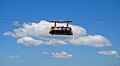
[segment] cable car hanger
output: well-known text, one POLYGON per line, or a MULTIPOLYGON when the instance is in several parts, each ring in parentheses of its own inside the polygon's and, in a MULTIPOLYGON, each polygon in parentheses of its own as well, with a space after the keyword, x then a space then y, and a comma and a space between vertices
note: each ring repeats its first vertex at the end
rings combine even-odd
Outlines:
POLYGON ((56 23, 67 23, 67 27, 68 27, 68 23, 73 21, 69 20, 52 20, 49 22, 55 23, 54 27, 55 25, 56 27, 56 23))

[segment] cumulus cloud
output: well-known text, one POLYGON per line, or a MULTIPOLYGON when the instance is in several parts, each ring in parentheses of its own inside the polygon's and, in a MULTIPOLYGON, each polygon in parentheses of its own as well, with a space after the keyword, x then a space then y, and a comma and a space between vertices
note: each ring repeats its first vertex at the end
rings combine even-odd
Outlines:
POLYGON ((99 51, 98 53, 103 55, 107 55, 117 57, 119 57, 119 54, 115 51, 99 51))
POLYGON ((89 35, 88 36, 84 36, 76 38, 73 38, 70 42, 75 45, 86 45, 94 47, 98 47, 111 46, 111 43, 109 42, 110 41, 105 38, 105 37, 98 35, 93 35, 95 36, 89 35))
POLYGON ((13 56, 8 56, 9 59, 13 59, 21 57, 19 55, 15 55, 13 56))
POLYGON ((43 44, 43 41, 39 40, 36 40, 31 37, 23 37, 19 39, 18 38, 17 42, 23 44, 27 46, 37 46, 43 44))
MULTIPOLYGON (((84 27, 74 25, 70 25, 68 26, 72 27, 73 31, 73 36, 57 35, 53 35, 53 36, 49 34, 49 31, 50 27, 54 25, 55 24, 42 20, 38 23, 34 23, 34 22, 30 24, 24 23, 23 26, 17 29, 15 29, 12 31, 5 32, 4 35, 11 36, 15 38, 17 38, 17 43, 26 45, 27 46, 32 46, 47 45, 55 46, 66 45, 70 44, 75 45, 83 45, 95 47, 101 47, 110 46, 112 45, 110 41, 106 38, 100 35, 88 35, 87 31, 83 28, 84 27)), ((57 24, 57 26, 61 26, 62 25, 66 26, 66 24, 57 24)))
POLYGON ((52 53, 52 57, 57 58, 70 58, 74 57, 70 54, 67 54, 69 53, 62 51, 64 52, 58 52, 52 53))

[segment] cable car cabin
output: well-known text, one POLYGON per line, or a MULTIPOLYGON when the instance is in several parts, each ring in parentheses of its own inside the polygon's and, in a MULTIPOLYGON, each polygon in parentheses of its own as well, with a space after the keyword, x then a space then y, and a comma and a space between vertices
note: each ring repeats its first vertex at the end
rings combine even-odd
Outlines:
POLYGON ((49 32, 49 34, 56 35, 73 35, 72 28, 68 26, 68 22, 73 22, 70 20, 58 20, 60 21, 56 20, 53 20, 50 22, 54 23, 54 26, 52 26, 49 32), (63 27, 58 27, 57 28, 56 23, 67 23, 67 26, 66 27, 62 26, 63 27))
POLYGON ((60 27, 52 26, 49 32, 49 34, 56 35, 73 35, 72 28, 70 27, 60 27))

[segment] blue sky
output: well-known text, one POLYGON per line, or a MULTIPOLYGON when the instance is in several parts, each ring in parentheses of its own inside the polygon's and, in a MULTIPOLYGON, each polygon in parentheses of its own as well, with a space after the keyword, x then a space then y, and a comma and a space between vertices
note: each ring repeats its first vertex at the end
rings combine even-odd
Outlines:
MULTIPOLYGON (((13 30, 21 28, 21 27, 25 29, 22 25, 24 22, 20 22, 18 21, 20 25, 19 26, 14 25, 14 21, 0 20, 0 66, 14 66, 12 65, 19 66, 67 66, 74 66, 72 65, 81 66, 119 66, 120 64, 120 57, 115 57, 114 55, 110 55, 111 52, 106 52, 109 54, 104 54, 104 52, 101 55, 100 51, 115 51, 119 54, 120 52, 120 42, 119 38, 120 36, 120 32, 119 27, 120 29, 120 22, 119 24, 120 19, 112 19, 110 20, 106 20, 96 21, 99 23, 94 23, 95 21, 90 21, 86 23, 82 22, 73 22, 71 23, 73 27, 78 26, 79 26, 80 31, 82 30, 81 27, 82 27, 86 30, 89 35, 86 37, 90 36, 99 35, 103 37, 111 42, 112 46, 97 47, 85 45, 78 45, 72 44, 74 41, 70 44, 66 45, 58 46, 47 45, 31 46, 30 47, 25 44, 20 42, 18 44, 17 40, 20 39, 19 37, 15 38, 11 36, 5 36, 4 33, 10 31, 14 34, 13 30), (59 58, 53 55, 57 52, 63 54, 64 54, 63 51, 67 53, 67 56, 71 55, 74 57, 66 58, 59 58), (100 25, 99 22, 104 22, 100 25), (46 52, 45 54, 42 52, 46 52)), ((31 20, 38 21, 34 23, 38 26, 39 21, 44 20, 62 20, 66 19, 73 20, 84 20, 95 19, 104 18, 115 17, 120 16, 120 1, 118 0, 8 0, 0 0, 0 18, 18 19, 23 20, 31 20)), ((42 24, 39 26, 45 26, 47 25, 42 24)), ((48 21, 47 24, 49 24, 48 21)), ((56 38, 57 39, 60 37, 56 38)))

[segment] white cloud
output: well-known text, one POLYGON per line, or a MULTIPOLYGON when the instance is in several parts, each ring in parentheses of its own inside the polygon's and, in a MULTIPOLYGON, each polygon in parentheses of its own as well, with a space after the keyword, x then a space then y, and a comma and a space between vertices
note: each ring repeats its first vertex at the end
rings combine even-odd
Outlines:
POLYGON ((47 52, 41 52, 41 54, 46 55, 50 54, 47 52))
POLYGON ((43 44, 43 41, 39 40, 36 40, 31 37, 23 37, 19 39, 18 38, 17 42, 23 44, 27 46, 37 46, 43 44))
POLYGON ((46 44, 49 45, 57 46, 62 45, 67 45, 67 44, 64 40, 52 39, 46 44))
POLYGON ((14 38, 14 36, 13 32, 8 31, 10 32, 6 32, 2 35, 11 36, 13 36, 14 38))
POLYGON ((117 57, 119 57, 119 54, 115 51, 99 51, 98 53, 100 54, 112 56, 117 57))
POLYGON ((15 21, 14 20, 13 25, 18 26, 22 25, 17 21, 15 21))
POLYGON ((67 54, 69 53, 62 51, 64 52, 60 52, 52 53, 52 57, 57 58, 70 58, 74 57, 70 54, 67 54))
POLYGON ((13 59, 21 57, 18 55, 14 55, 16 56, 8 56, 9 59, 13 59))
POLYGON ((76 38, 73 38, 70 42, 75 45, 86 45, 94 47, 99 47, 110 46, 113 45, 109 42, 110 41, 105 38, 105 37, 98 35, 93 35, 95 36, 88 35, 90 36, 84 36, 76 38))
MULTIPOLYGON (((104 37, 100 35, 86 35, 88 34, 86 30, 83 27, 74 25, 70 25, 68 26, 72 27, 73 31, 73 36, 66 36, 60 35, 62 36, 57 35, 53 35, 53 36, 49 34, 49 31, 50 27, 54 25, 53 23, 50 23, 46 21, 41 20, 43 21, 41 21, 38 23, 34 23, 28 24, 24 23, 22 27, 17 29, 12 30, 14 31, 9 32, 5 32, 4 35, 13 36, 15 38, 17 38, 17 42, 21 44, 23 44, 27 46, 32 46, 47 45, 51 45, 53 46, 66 45, 70 44, 75 45, 85 45, 95 47, 101 47, 110 46, 112 45, 110 41, 104 37)), ((57 24, 57 26, 63 25, 66 26, 66 24, 57 24)))

